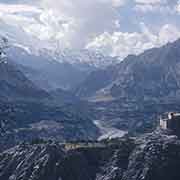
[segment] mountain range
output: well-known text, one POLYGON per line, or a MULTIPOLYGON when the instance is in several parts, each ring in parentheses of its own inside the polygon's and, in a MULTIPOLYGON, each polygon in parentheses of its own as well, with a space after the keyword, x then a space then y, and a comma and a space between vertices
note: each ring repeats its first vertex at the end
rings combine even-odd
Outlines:
POLYGON ((42 51, 33 53, 29 50, 20 46, 13 46, 7 51, 8 61, 0 64, 2 69, 12 68, 16 71, 16 75, 13 75, 12 70, 6 71, 0 71, 7 74, 0 76, 8 78, 2 81, 1 85, 4 91, 1 91, 1 96, 10 98, 11 94, 15 99, 19 96, 18 91, 22 90, 22 96, 29 97, 28 92, 35 93, 35 100, 37 94, 38 100, 42 95, 44 103, 48 105, 56 104, 55 106, 61 105, 67 103, 75 104, 74 107, 82 107, 86 114, 91 120, 91 122, 98 120, 100 124, 106 124, 111 127, 131 132, 143 132, 151 130, 156 126, 156 116, 167 111, 179 111, 179 59, 180 40, 168 44, 162 47, 150 49, 139 55, 130 55, 121 62, 117 64, 117 60, 113 62, 111 57, 108 64, 104 65, 99 62, 109 61, 105 57, 95 53, 92 56, 88 51, 84 51, 80 56, 76 51, 70 53, 68 50, 53 54, 53 52, 43 49, 42 51), (15 89, 11 91, 15 83, 16 85, 15 89), (89 60, 94 58, 93 63, 89 60), (86 58, 83 62, 83 57, 86 58), (80 60, 75 61, 76 58, 80 60))
POLYGON ((177 40, 176 42, 168 44, 160 48, 156 48, 148 50, 138 56, 130 55, 117 65, 109 67, 105 70, 101 71, 96 71, 89 75, 83 83, 78 87, 76 92, 78 96, 82 96, 88 97, 102 94, 106 94, 118 98, 140 99, 153 98, 160 98, 175 97, 179 96, 179 74, 180 44, 180 40, 177 40), (93 83, 95 78, 96 78, 96 83, 93 83))
MULTIPOLYGON (((179 161, 179 153, 180 143, 178 137, 168 131, 163 131, 157 128, 158 122, 158 115, 171 111, 180 111, 179 95, 180 80, 179 68, 180 66, 180 39, 163 47, 150 49, 139 55, 131 55, 126 58, 120 63, 111 63, 107 66, 102 66, 92 63, 82 63, 82 59, 79 61, 71 63, 60 59, 65 56, 57 54, 53 57, 52 53, 44 50, 35 55, 20 47, 12 47, 6 52, 7 56, 0 61, 0 173, 0 179, 7 180, 18 180, 22 179, 43 180, 85 180, 138 180, 142 179, 147 180, 157 180, 161 179, 168 180, 179 180, 180 176, 178 170, 180 166, 179 161), (106 129, 113 131, 109 136, 103 136, 110 133, 106 129), (107 138, 102 140, 96 141, 102 136, 107 138), (124 135, 125 133, 120 134, 120 130, 129 134, 124 135), (121 138, 114 138, 117 136, 121 136, 125 135, 121 138)), ((73 56, 68 57, 70 60, 73 56)))
POLYGON ((98 69, 102 69, 106 67, 114 62, 117 62, 115 58, 106 57, 99 53, 95 53, 87 51, 88 50, 76 51, 65 50, 58 52, 54 52, 47 49, 43 49, 38 51, 39 52, 34 52, 22 46, 18 45, 13 45, 7 50, 8 58, 10 59, 19 65, 19 69, 32 81, 38 86, 46 91, 50 91, 58 89, 70 90, 74 88, 80 84, 89 74, 91 72, 98 69))
POLYGON ((155 127, 157 123, 156 119, 161 114, 168 111, 180 111, 179 101, 180 95, 179 67, 180 63, 180 39, 163 47, 150 49, 139 55, 130 55, 117 65, 112 65, 103 70, 98 70, 91 73, 75 90, 75 94, 82 99, 89 101, 93 110, 91 111, 96 115, 95 119, 99 120, 99 121, 114 127, 135 132, 144 132, 155 127))
MULTIPOLYGON (((40 51, 32 53, 31 50, 20 46, 12 46, 7 52, 9 60, 8 63, 4 63, 7 67, 10 62, 16 66, 17 71, 22 74, 21 77, 27 78, 24 83, 43 93, 40 94, 46 94, 46 103, 53 104, 49 98, 53 100, 56 104, 71 103, 81 107, 82 102, 85 111, 93 122, 97 120, 102 124, 106 124, 111 127, 131 132, 145 132, 153 129, 156 124, 155 120, 158 115, 167 111, 179 111, 179 75, 180 39, 163 47, 150 49, 139 55, 130 55, 118 64, 117 58, 109 58, 109 62, 105 65, 104 61, 108 61, 108 57, 101 56, 97 53, 92 54, 85 50, 81 52, 65 50, 57 53, 44 49, 40 51), (92 63, 92 61, 98 63, 92 63)), ((25 87, 22 87, 22 91, 24 92, 25 87)))

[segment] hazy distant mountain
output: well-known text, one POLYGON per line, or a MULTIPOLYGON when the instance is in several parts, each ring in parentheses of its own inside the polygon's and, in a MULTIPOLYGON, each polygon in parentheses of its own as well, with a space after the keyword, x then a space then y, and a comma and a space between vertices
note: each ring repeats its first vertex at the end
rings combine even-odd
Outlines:
POLYGON ((46 90, 52 90, 60 88, 65 89, 69 89, 75 85, 76 85, 82 81, 86 75, 86 72, 84 72, 74 67, 70 64, 66 63, 60 63, 56 61, 50 56, 46 53, 45 52, 37 55, 29 53, 25 50, 21 48, 17 47, 11 47, 8 51, 7 53, 9 58, 16 63, 20 65, 19 67, 22 72, 32 81, 38 86, 46 90))
POLYGON ((98 91, 112 83, 117 74, 116 70, 114 66, 110 66, 112 67, 108 67, 107 69, 94 71, 78 86, 77 87, 75 90, 76 95, 82 98, 90 97, 95 95, 97 92, 98 91))
POLYGON ((20 65, 20 70, 31 80, 38 86, 46 90, 53 90, 61 88, 67 90, 71 89, 75 87, 83 81, 87 76, 92 71, 106 67, 110 64, 112 64, 113 60, 116 62, 113 58, 108 57, 104 57, 104 56, 98 53, 92 53, 88 51, 84 50, 80 51, 74 51, 66 50, 56 53, 47 49, 43 49, 37 52, 22 46, 18 45, 13 45, 7 52, 9 58, 13 61, 20 65))

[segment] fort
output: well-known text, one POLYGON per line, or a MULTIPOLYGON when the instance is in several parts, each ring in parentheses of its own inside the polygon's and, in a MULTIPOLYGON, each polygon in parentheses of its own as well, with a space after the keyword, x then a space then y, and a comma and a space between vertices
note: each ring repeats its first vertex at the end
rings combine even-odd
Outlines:
POLYGON ((171 130, 173 133, 174 134, 179 136, 180 134, 180 113, 177 113, 171 112, 167 114, 165 114, 166 117, 161 116, 160 119, 160 125, 161 129, 167 130, 171 130))

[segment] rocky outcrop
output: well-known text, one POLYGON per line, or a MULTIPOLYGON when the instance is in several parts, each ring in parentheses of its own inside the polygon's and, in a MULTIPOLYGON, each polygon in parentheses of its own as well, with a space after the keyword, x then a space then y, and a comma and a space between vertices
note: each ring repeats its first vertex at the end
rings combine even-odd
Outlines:
POLYGON ((139 138, 125 138, 113 140, 105 142, 100 142, 106 144, 106 146, 98 147, 80 147, 76 149, 66 150, 63 145, 56 143, 45 143, 45 142, 38 144, 22 144, 16 147, 6 151, 0 154, 0 179, 7 180, 25 180, 29 179, 34 180, 84 180, 84 179, 89 180, 157 180, 161 179, 166 180, 179 180, 180 176, 179 167, 180 169, 180 141, 176 136, 170 135, 160 132, 155 132, 139 138))
POLYGON ((72 150, 65 150, 63 146, 57 143, 50 143, 34 144, 30 145, 22 144, 16 147, 6 151, 0 154, 0 179, 7 180, 11 179, 12 180, 25 180, 29 179, 34 180, 76 180, 94 180, 98 180, 102 179, 107 176, 111 178, 112 177, 120 174, 120 170, 112 172, 115 167, 121 169, 121 176, 124 169, 127 168, 127 160, 132 148, 130 141, 129 144, 123 143, 120 145, 115 146, 99 147, 88 147, 80 148, 72 150), (123 149, 118 149, 121 147, 123 149))
POLYGON ((25 180, 30 179, 34 180, 37 179, 48 180, 52 179, 55 180, 59 180, 60 173, 58 170, 62 161, 63 157, 64 159, 65 154, 60 147, 55 145, 40 146, 31 146, 21 145, 3 153, 0 156, 0 179, 7 180, 11 179, 12 180, 18 179, 19 180, 25 180))
POLYGON ((123 176, 122 180, 157 180, 161 179, 166 180, 177 180, 180 178, 180 174, 178 170, 180 167, 180 142, 177 138, 177 137, 172 136, 160 135, 154 134, 156 135, 146 137, 143 142, 141 142, 133 152, 129 158, 129 164, 127 169, 123 176))

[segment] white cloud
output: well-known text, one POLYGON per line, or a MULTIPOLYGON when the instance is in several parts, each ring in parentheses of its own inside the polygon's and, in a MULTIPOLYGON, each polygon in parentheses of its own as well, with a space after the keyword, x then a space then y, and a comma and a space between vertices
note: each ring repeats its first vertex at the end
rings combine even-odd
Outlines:
POLYGON ((142 32, 140 33, 136 33, 138 32, 131 33, 115 32, 111 34, 111 33, 106 32, 95 38, 93 41, 88 44, 86 48, 94 50, 98 50, 102 52, 103 53, 111 54, 113 56, 118 56, 122 59, 126 57, 127 55, 132 54, 137 54, 141 53, 145 50, 150 49, 148 48, 158 47, 167 43, 167 42, 171 42, 176 40, 176 39, 180 38, 180 30, 178 30, 175 26, 168 24, 164 25, 160 30, 158 33, 154 34, 142 23, 141 24, 142 32))
MULTIPOLYGON (((126 19, 131 19, 127 16, 133 15, 138 19, 130 18, 136 21, 130 23, 139 27, 138 17, 139 13, 133 11, 135 1, 135 11, 148 12, 155 11, 159 13, 166 12, 172 13, 172 8, 174 4, 170 7, 168 3, 176 0, 132 0, 134 1, 126 0, 50 0, 38 0, 34 4, 31 0, 31 4, 4 4, 0 3, 0 34, 2 31, 11 35, 13 40, 17 39, 19 43, 34 45, 35 44, 39 47, 43 46, 54 47, 59 41, 61 46, 61 47, 78 48, 100 49, 104 53, 115 56, 117 55, 123 58, 129 54, 139 54, 144 50, 152 47, 156 47, 176 39, 180 37, 178 28, 171 24, 170 22, 163 26, 155 33, 153 32, 142 23, 140 25, 141 31, 136 30, 136 32, 131 28, 129 32, 121 32, 123 28, 122 22, 129 23, 126 19), (127 3, 131 9, 129 10, 123 9, 127 3), (121 8, 125 14, 121 14, 121 8), (128 4, 130 2, 133 4, 128 4)), ((179 2, 175 10, 180 12, 180 0, 179 2)), ((151 27, 151 29, 158 29, 158 27, 151 27)), ((144 15, 143 19, 148 24, 144 15)))
POLYGON ((136 3, 145 4, 163 4, 167 2, 166 0, 135 0, 136 3))
POLYGON ((172 42, 178 39, 179 37, 180 39, 180 29, 179 29, 176 27, 170 24, 167 24, 165 25, 160 29, 159 34, 159 44, 166 44, 168 42, 172 42))
POLYGON ((115 23, 119 16, 118 11, 117 13, 116 7, 122 6, 127 1, 125 0, 85 0, 87 1, 81 0, 75 0, 77 1, 71 0, 62 1, 50 0, 42 0, 42 4, 43 8, 48 9, 53 11, 54 15, 54 17, 59 18, 65 19, 67 25, 71 31, 66 31, 65 35, 64 33, 64 38, 69 41, 71 46, 74 47, 82 48, 89 40, 92 36, 96 36, 102 33, 107 30, 107 31, 116 29, 116 27, 117 27, 115 23))
POLYGON ((166 5, 167 6, 163 6, 159 4, 153 5, 155 4, 138 4, 133 8, 137 11, 145 13, 150 12, 166 13, 173 14, 174 12, 172 8, 166 5))
POLYGON ((134 0, 136 4, 135 5, 134 9, 137 11, 145 13, 150 12, 164 13, 173 14, 175 13, 174 8, 174 7, 176 4, 177 0, 134 0))
POLYGON ((135 32, 133 33, 131 33, 115 32, 111 34, 107 32, 105 32, 88 44, 86 48, 89 49, 93 50, 97 50, 103 53, 108 55, 109 54, 113 56, 119 56, 121 60, 122 59, 125 58, 127 55, 132 54, 138 54, 144 50, 145 49, 147 49, 153 47, 153 44, 149 41, 147 41, 147 37, 143 34, 135 32))
POLYGON ((61 46, 61 47, 78 48, 83 48, 89 41, 93 37, 95 37, 101 34, 105 31, 113 31, 119 27, 119 20, 118 22, 119 15, 116 8, 122 6, 126 3, 126 0, 75 0, 63 0, 59 1, 55 0, 39 0, 39 5, 27 4, 0 4, 0 19, 5 22, 12 26, 17 26, 23 30, 23 32, 28 33, 32 37, 55 44, 59 41, 61 46))
MULTIPOLYGON (((20 43, 24 42, 23 37, 25 36, 26 37, 26 41, 31 43, 33 43, 29 45, 35 44, 30 41, 36 41, 41 40, 43 43, 40 44, 47 44, 58 39, 61 39, 68 31, 69 26, 72 22, 66 20, 63 16, 59 16, 52 11, 47 9, 42 9, 41 7, 37 7, 32 5, 18 4, 0 4, 0 21, 5 25, 0 27, 2 27, 1 33, 4 29, 5 34, 10 33, 13 37, 13 33, 8 31, 9 29, 14 29, 16 34, 22 36, 22 39, 19 38, 20 43), (7 24, 8 25, 8 30, 6 28, 7 28, 5 24, 7 24), (47 41, 47 43, 44 43, 45 42, 43 41, 47 41)), ((64 39, 64 44, 68 45, 68 43, 67 39, 64 39)))
POLYGON ((178 4, 175 6, 175 11, 179 13, 180 13, 180 0, 176 3, 178 4))
POLYGON ((18 5, 12 4, 8 4, 10 5, 4 4, 0 4, 0 12, 3 13, 9 13, 7 14, 22 12, 20 13, 25 12, 29 12, 40 13, 41 11, 40 9, 34 6, 23 4, 16 4, 18 5))
POLYGON ((99 0, 106 3, 110 3, 113 5, 111 6, 118 7, 123 6, 127 1, 128 0, 99 0))
POLYGON ((32 5, 20 4, 4 4, 0 3, 0 35, 3 36, 7 36, 9 39, 11 43, 19 43, 23 45, 29 46, 33 46, 33 48, 35 43, 36 45, 36 49, 46 47, 52 45, 42 37, 46 35, 50 32, 47 26, 43 25, 43 24, 39 18, 43 13, 42 9, 38 7, 32 5))

